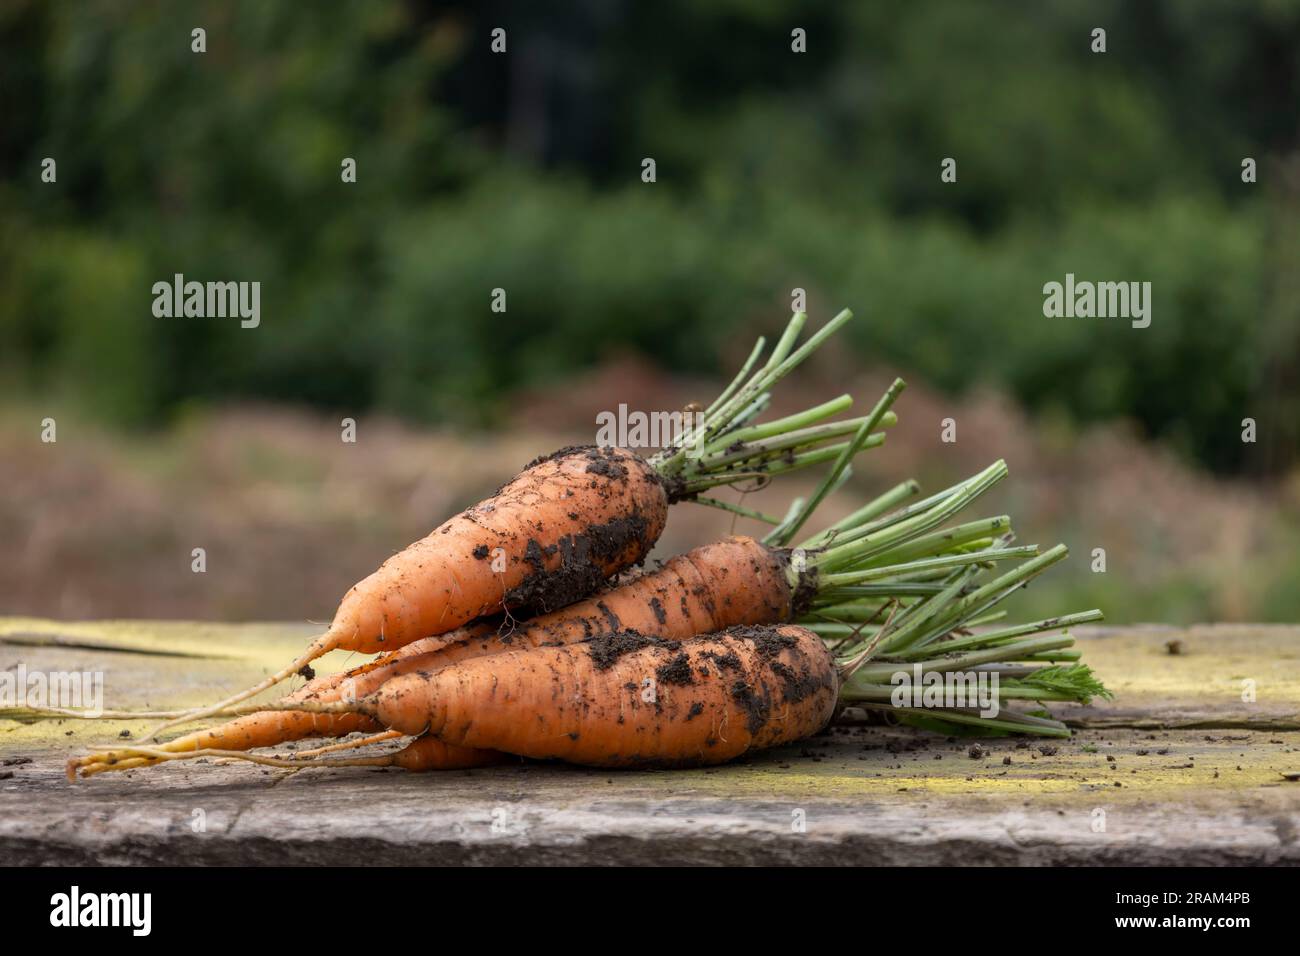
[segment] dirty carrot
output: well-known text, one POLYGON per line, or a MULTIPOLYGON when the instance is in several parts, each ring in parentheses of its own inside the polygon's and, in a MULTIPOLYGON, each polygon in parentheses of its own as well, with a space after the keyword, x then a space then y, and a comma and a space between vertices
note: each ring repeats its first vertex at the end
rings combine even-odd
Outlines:
POLYGON ((362 711, 392 729, 415 734, 426 732, 456 746, 497 750, 527 757, 606 767, 680 767, 722 763, 749 751, 787 743, 814 734, 829 723, 835 708, 842 674, 823 642, 808 629, 788 624, 780 627, 745 627, 674 643, 623 631, 578 644, 513 651, 465 661, 432 673, 413 673, 388 681, 379 691, 351 705, 303 703, 295 706, 362 711))

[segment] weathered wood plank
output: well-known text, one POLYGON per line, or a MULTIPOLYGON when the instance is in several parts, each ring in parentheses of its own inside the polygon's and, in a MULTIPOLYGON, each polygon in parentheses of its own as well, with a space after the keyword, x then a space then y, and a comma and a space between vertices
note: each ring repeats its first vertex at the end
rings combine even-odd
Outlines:
MULTIPOLYGON (((1300 862, 1300 784, 1284 781, 1283 772, 1300 770, 1300 731, 1160 728, 1195 720, 1215 729, 1294 719, 1300 703, 1300 628, 1114 629, 1086 635, 1085 655, 1116 693, 1116 701, 1058 712, 1090 721, 1151 726, 1090 726, 1065 743, 985 739, 983 757, 968 756, 972 742, 879 727, 847 728, 728 767, 666 773, 611 773, 534 763, 428 776, 357 770, 268 771, 245 765, 192 763, 68 784, 61 773, 65 757, 140 724, 0 721, 0 758, 30 759, 1 769, 0 863, 246 862, 306 864, 383 862, 692 863, 752 862, 1108 864, 1300 862), (1257 701, 1241 701, 1241 678, 1256 679, 1257 701), (1182 655, 1168 655, 1164 643, 1182 639, 1182 655)), ((131 706, 197 703, 251 681, 301 647, 311 627, 275 625, 228 626, 130 622, 76 625, 0 620, 0 667, 104 669, 109 704, 131 706), (70 642, 6 642, 12 633, 65 634, 70 642)))

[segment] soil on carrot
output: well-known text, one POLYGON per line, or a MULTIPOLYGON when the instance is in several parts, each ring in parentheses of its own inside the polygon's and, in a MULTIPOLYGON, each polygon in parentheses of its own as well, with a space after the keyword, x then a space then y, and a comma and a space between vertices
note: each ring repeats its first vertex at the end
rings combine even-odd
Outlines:
POLYGON ((668 662, 656 669, 656 678, 660 683, 686 686, 695 683, 689 657, 683 652, 678 651, 668 662))
POLYGON ((555 545, 544 546, 533 537, 528 540, 524 559, 534 570, 517 586, 506 593, 505 603, 513 610, 522 610, 532 614, 552 612, 582 599, 597 591, 607 579, 601 564, 625 552, 630 544, 644 541, 649 525, 639 512, 601 524, 588 526, 582 534, 562 537, 555 545), (546 569, 546 560, 559 553, 560 565, 553 569, 546 569))
POLYGON ((704 652, 703 656, 709 658, 721 670, 740 670, 742 665, 739 657, 734 651, 730 651, 725 654, 720 654, 714 651, 704 652))
POLYGON ((666 624, 667 620, 666 612, 662 603, 657 597, 652 597, 649 602, 650 607, 660 625, 666 624))
POLYGON ((607 670, 626 654, 648 647, 679 648, 678 643, 652 636, 628 629, 593 637, 586 641, 589 654, 599 670, 607 670))
POLYGON ((795 646, 797 642, 794 637, 781 633, 778 626, 754 625, 741 625, 726 629, 721 633, 727 636, 750 641, 765 658, 773 658, 782 650, 795 646))
POLYGON ((826 686, 827 676, 812 673, 805 667, 801 674, 780 661, 773 661, 770 666, 782 683, 783 699, 787 702, 797 703, 806 699, 820 689, 826 686))
MULTIPOLYGON (((814 567, 801 571, 798 576, 798 583, 791 596, 791 618, 801 617, 811 606, 818 593, 818 569, 814 567)), ((789 562, 789 551, 779 552, 787 566, 789 562)))
POLYGON ((746 713, 747 728, 751 735, 757 734, 766 723, 771 712, 771 700, 765 684, 760 683, 756 689, 743 679, 738 679, 731 685, 730 692, 733 699, 746 713))
MULTIPOLYGON (((586 473, 602 475, 613 480, 625 480, 630 473, 625 463, 628 454, 612 448, 594 445, 570 445, 537 457, 530 461, 523 470, 527 471, 543 463, 564 458, 581 458, 587 460, 586 473)), ((643 471, 654 480, 658 480, 658 474, 647 466, 643 471)))

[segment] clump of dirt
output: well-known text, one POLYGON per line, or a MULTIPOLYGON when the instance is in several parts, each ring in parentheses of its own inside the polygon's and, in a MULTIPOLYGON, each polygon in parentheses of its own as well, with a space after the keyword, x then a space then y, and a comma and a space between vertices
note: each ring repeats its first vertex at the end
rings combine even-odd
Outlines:
MULTIPOLYGON (((625 463, 628 459, 628 453, 611 448, 594 445, 570 445, 533 459, 524 467, 526 471, 546 462, 566 458, 585 459, 586 463, 585 472, 602 476, 615 481, 625 481, 629 476, 629 469, 625 463)), ((661 483, 657 472, 647 466, 641 469, 650 479, 661 483)))
POLYGON ((715 651, 708 651, 700 655, 712 660, 720 670, 734 670, 739 671, 742 665, 739 657, 734 651, 730 651, 725 654, 720 654, 715 651))
POLYGON ((649 603, 650 607, 660 625, 665 625, 667 621, 667 617, 666 612, 662 603, 657 597, 651 597, 649 603))
POLYGON ((539 465, 550 461, 568 457, 596 450, 598 446, 587 444, 589 445, 571 445, 562 447, 554 451, 540 455, 534 458, 525 465, 523 471, 527 471, 539 465))
POLYGON ((617 518, 603 524, 588 526, 583 533, 575 536, 565 535, 554 545, 544 546, 531 537, 525 549, 525 561, 534 569, 520 584, 506 592, 505 604, 513 609, 525 609, 533 613, 547 613, 567 606, 594 593, 606 580, 605 568, 635 545, 636 553, 643 554, 649 549, 645 541, 649 522, 638 511, 629 516, 617 518), (560 566, 549 570, 545 563, 559 552, 560 566))
POLYGON ((590 638, 585 642, 589 653, 598 670, 607 670, 626 654, 648 647, 660 647, 673 648, 677 647, 676 643, 628 629, 590 638))
POLYGON ((827 685, 828 675, 815 673, 805 665, 799 672, 780 661, 774 660, 769 665, 782 684, 783 698, 785 702, 798 703, 812 696, 827 685))
POLYGON ((678 651, 668 662, 656 669, 655 674, 657 680, 663 684, 686 686, 694 684, 694 677, 691 666, 690 659, 686 653, 678 651))
POLYGON ((729 628, 722 633, 728 636, 751 642, 765 659, 773 659, 783 650, 796 646, 796 639, 780 632, 778 626, 754 625, 741 625, 729 628))
POLYGON ((765 692, 761 695, 756 693, 754 688, 743 679, 738 679, 731 685, 730 692, 732 699, 746 712, 747 728, 752 735, 757 734, 763 727, 769 718, 771 710, 771 701, 765 692))
POLYGON ((600 475, 615 480, 624 480, 628 475, 628 469, 616 459, 609 457, 590 460, 586 468, 587 473, 600 475))
POLYGON ((622 629, 622 625, 621 620, 616 613, 612 611, 604 601, 599 601, 596 606, 604 617, 610 631, 618 631, 622 629))

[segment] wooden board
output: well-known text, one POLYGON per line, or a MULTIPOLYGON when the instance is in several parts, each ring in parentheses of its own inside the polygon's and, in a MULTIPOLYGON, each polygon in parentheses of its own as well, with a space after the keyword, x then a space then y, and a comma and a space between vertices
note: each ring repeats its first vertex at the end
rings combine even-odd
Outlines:
MULTIPOLYGON (((1086 658, 1117 695, 1114 701, 1056 711, 1079 728, 1072 741, 982 740, 982 756, 969 755, 974 739, 941 737, 899 728, 852 726, 726 767, 695 771, 615 773, 533 763, 425 776, 378 770, 270 771, 244 764, 188 763, 68 784, 62 772, 65 759, 142 723, 0 719, 0 760, 20 761, 0 767, 0 864, 239 863, 321 864, 396 863, 545 863, 1138 864, 1300 863, 1300 783, 1285 779, 1300 770, 1300 627, 1208 626, 1189 628, 1103 628, 1079 633, 1086 658)), ((101 672, 107 706, 157 707, 199 704, 247 684, 292 657, 314 629, 282 624, 223 625, 170 622, 67 623, 0 618, 0 668, 101 672)), ((320 670, 344 667, 353 660, 334 653, 320 670)))

